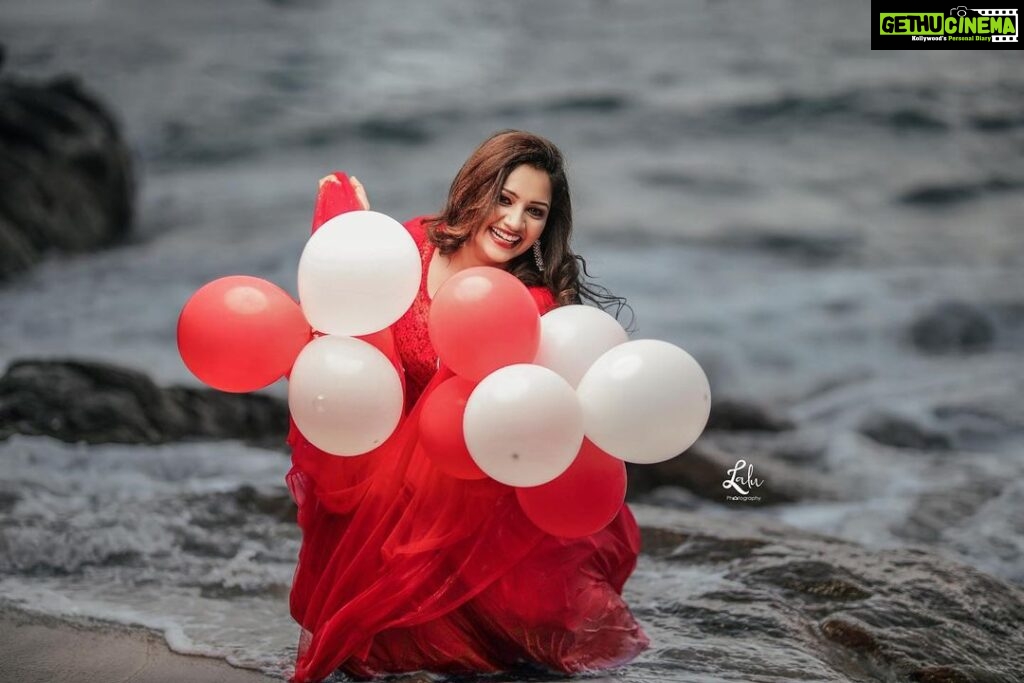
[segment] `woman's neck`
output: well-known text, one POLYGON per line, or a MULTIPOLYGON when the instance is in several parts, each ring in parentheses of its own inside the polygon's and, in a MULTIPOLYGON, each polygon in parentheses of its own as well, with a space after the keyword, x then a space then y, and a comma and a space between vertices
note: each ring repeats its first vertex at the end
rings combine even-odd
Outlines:
POLYGON ((449 255, 442 255, 440 250, 435 250, 427 270, 427 295, 432 298, 445 281, 462 270, 476 266, 490 265, 475 257, 464 247, 449 255))
MULTIPOLYGON (((464 245, 447 257, 449 270, 453 274, 472 267, 483 266, 492 266, 494 265, 481 259, 468 245, 464 245)), ((501 266, 495 266, 505 269, 503 265, 501 266)))

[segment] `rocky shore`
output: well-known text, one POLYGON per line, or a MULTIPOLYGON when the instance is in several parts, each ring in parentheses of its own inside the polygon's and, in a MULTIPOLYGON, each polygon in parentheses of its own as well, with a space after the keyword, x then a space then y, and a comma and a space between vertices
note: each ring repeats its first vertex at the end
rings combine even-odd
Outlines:
MULTIPOLYGON (((67 75, 40 82, 0 74, 0 282, 36 264, 48 251, 75 252, 90 251, 125 240, 130 232, 135 200, 135 184, 132 155, 111 112, 77 79, 67 75)), ((0 71, 3 67, 2 49, 0 45, 0 71)))
MULTIPOLYGON (((670 671, 689 681, 702 672, 740 676, 747 680, 896 680, 958 683, 962 681, 1011 681, 1024 667, 1024 590, 920 546, 880 551, 755 517, 718 516, 633 502, 643 530, 643 560, 626 590, 638 616, 651 632, 653 649, 613 678, 620 681, 662 680, 670 671), (746 655, 760 652, 764 661, 746 655)), ((5 438, 17 433, 91 443, 134 443, 144 447, 176 440, 246 440, 279 450, 287 421, 285 405, 278 399, 156 385, 140 372, 87 361, 25 361, 13 364, 0 381, 0 420, 5 438)), ((719 445, 744 434, 783 435, 793 426, 765 407, 724 400, 713 416, 709 432, 689 453, 665 464, 632 472, 634 499, 649 500, 651 492, 670 484, 700 499, 712 499, 721 486, 721 472, 737 456, 719 445)), ((294 512, 285 487, 261 491, 244 486, 211 499, 219 520, 239 518, 254 530, 258 518, 286 524, 294 512)), ((766 475, 765 505, 839 495, 808 484, 807 474, 779 461, 766 475)), ((105 643, 113 659, 137 657, 141 644, 105 643)), ((188 506, 201 522, 205 498, 197 498, 188 506)), ((888 441, 907 431, 896 426, 888 441)))

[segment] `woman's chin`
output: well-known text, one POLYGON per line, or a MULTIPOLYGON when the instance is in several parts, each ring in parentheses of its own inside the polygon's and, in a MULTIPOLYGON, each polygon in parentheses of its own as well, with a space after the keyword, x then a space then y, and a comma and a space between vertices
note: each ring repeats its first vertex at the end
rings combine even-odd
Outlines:
POLYGON ((487 260, 495 267, 503 268, 518 254, 518 250, 507 249, 494 245, 487 245, 484 250, 484 254, 487 260))

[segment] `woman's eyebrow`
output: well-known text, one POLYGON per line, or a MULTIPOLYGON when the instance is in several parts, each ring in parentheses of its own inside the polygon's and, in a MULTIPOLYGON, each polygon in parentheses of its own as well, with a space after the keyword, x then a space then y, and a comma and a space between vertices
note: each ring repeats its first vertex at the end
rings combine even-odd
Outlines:
MULTIPOLYGON (((507 188, 503 188, 503 191, 511 195, 518 200, 519 195, 507 188)), ((543 206, 543 207, 548 208, 549 206, 547 202, 539 201, 534 201, 530 204, 535 204, 543 206)))

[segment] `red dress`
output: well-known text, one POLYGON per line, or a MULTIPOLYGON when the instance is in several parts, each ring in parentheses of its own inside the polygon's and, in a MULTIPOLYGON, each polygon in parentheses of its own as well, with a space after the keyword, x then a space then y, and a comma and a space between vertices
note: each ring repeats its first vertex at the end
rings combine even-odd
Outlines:
MULTIPOLYGON (((413 306, 392 328, 405 373, 409 412, 395 434, 373 453, 342 459, 317 450, 293 427, 288 439, 293 448, 293 466, 286 479, 299 508, 298 523, 304 535, 290 598, 291 613, 302 629, 294 681, 320 681, 339 668, 356 678, 420 670, 449 673, 486 673, 512 669, 524 663, 568 674, 625 664, 648 646, 648 640, 619 594, 636 564, 640 531, 626 505, 610 525, 592 536, 569 540, 553 537, 535 527, 521 512, 513 489, 490 479, 471 481, 453 479, 439 470, 415 447, 421 398, 452 374, 440 370, 426 330, 430 301, 426 291, 426 271, 435 248, 425 237, 421 218, 406 224, 421 250, 423 281, 413 306)), ((554 305, 550 291, 530 288, 542 313, 554 305)))

